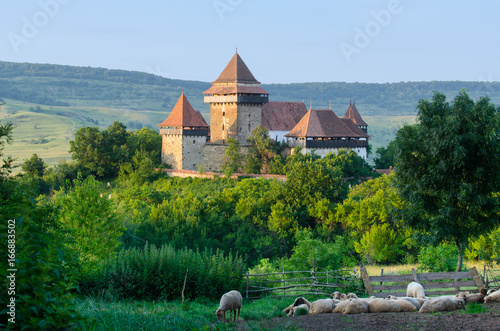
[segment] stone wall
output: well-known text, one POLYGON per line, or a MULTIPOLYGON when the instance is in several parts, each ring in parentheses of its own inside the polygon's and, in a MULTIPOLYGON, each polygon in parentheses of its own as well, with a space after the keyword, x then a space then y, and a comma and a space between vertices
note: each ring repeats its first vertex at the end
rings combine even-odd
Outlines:
POLYGON ((182 136, 182 152, 183 150, 182 159, 182 168, 177 168, 180 169, 197 171, 199 166, 199 165, 203 163, 203 156, 202 156, 207 137, 205 136, 182 136))
MULTIPOLYGON (((228 145, 222 144, 208 143, 210 144, 206 144, 203 150, 203 167, 205 171, 212 172, 222 172, 222 167, 223 159, 225 151, 228 145)), ((248 145, 244 146, 240 146, 240 152, 244 159, 248 155, 249 151, 249 146, 248 145)), ((243 158, 242 163, 242 167, 241 171, 245 168, 245 162, 243 158)))
POLYGON ((167 164, 171 165, 175 169, 182 169, 182 155, 183 151, 182 140, 182 135, 162 135, 161 164, 167 164))
POLYGON ((237 103, 211 103, 210 122, 210 127, 211 141, 214 143, 221 143, 226 142, 229 137, 237 138, 238 131, 237 124, 237 103))
POLYGON ((237 127, 238 129, 238 141, 241 146, 247 144, 247 138, 256 127, 262 124, 262 104, 254 104, 247 103, 243 104, 239 104, 238 109, 237 127))

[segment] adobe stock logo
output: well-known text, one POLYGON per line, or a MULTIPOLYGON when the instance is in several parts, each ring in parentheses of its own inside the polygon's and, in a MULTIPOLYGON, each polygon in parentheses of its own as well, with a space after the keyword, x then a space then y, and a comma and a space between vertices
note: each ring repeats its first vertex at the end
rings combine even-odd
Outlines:
POLYGON ((19 52, 19 47, 24 44, 26 44, 37 36, 40 30, 49 24, 50 20, 59 14, 62 5, 68 4, 71 0, 41 0, 38 2, 39 8, 30 18, 23 16, 21 20, 23 24, 20 33, 8 32, 7 37, 15 53, 19 52))
POLYGON ((391 23, 394 16, 400 14, 403 10, 400 0, 392 0, 387 4, 387 8, 376 11, 372 10, 369 15, 373 18, 365 24, 363 28, 355 27, 354 30, 355 34, 352 43, 342 42, 339 46, 347 62, 350 63, 354 54, 360 54, 362 50, 369 46, 373 39, 380 35, 383 29, 387 27, 391 23))
POLYGON ((243 0, 214 0, 212 4, 220 20, 222 21, 224 20, 224 16, 226 12, 231 12, 243 2, 243 0))

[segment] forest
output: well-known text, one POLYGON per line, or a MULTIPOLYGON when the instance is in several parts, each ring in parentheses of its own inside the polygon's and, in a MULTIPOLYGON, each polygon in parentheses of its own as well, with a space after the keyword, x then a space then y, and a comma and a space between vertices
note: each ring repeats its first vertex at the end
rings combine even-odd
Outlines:
MULTIPOLYGON (((79 296, 152 301, 177 299, 185 290, 187 299, 203 297, 213 299, 228 290, 242 288, 244 272, 276 271, 280 265, 293 270, 309 270, 314 262, 317 270, 332 270, 366 264, 393 264, 419 261, 422 270, 447 271, 466 269, 461 260, 481 260, 489 264, 500 263, 500 143, 500 109, 486 97, 474 100, 463 90, 450 103, 442 93, 418 102, 418 123, 400 128, 394 142, 376 151, 376 162, 396 165, 391 175, 379 175, 353 151, 344 150, 321 158, 313 153, 303 155, 300 150, 288 157, 280 156, 280 145, 273 143, 262 128, 257 128, 249 139, 251 152, 243 164, 238 154, 238 146, 233 141, 224 158, 224 171, 215 179, 171 178, 162 170, 169 165, 159 165, 161 135, 149 128, 132 131, 118 121, 107 128, 85 127, 78 130, 70 144, 72 160, 50 167, 36 154, 24 162, 20 175, 12 176, 13 159, 1 152, 12 138, 13 124, 0 122, 0 156, 4 159, 0 172, 0 218, 14 222, 14 239, 5 221, 0 232, 2 252, 9 252, 9 245, 15 245, 17 319, 32 328, 58 329, 77 326, 82 318, 75 309, 74 298, 79 296), (243 167, 250 173, 281 173, 287 175, 287 181, 247 178, 231 179, 229 175, 243 167)), ((8 302, 7 291, 1 291, 1 301, 8 302)))

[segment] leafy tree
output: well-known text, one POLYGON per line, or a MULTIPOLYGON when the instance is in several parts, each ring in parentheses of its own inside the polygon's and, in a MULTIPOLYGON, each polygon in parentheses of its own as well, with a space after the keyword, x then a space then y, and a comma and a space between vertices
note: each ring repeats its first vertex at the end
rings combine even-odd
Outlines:
MULTIPOLYGON (((3 154, 4 144, 12 142, 12 131, 14 127, 12 123, 0 124, 0 158, 3 154)), ((7 159, 3 159, 2 164, 0 168, 0 181, 5 179, 11 174, 13 166, 14 159, 10 156, 8 156, 7 159)))
POLYGON ((123 233, 124 229, 120 223, 111 199, 107 194, 103 193, 103 186, 91 176, 84 179, 80 176, 74 180, 70 189, 66 189, 56 192, 54 199, 55 204, 61 209, 60 220, 63 226, 69 231, 69 235, 73 238, 73 242, 68 245, 71 250, 79 253, 81 259, 84 264, 92 263, 100 259, 108 257, 114 253, 119 244, 118 240, 123 233))
POLYGON ((147 152, 141 150, 136 152, 132 158, 131 162, 126 163, 120 167, 119 178, 122 181, 130 181, 134 185, 142 185, 148 181, 153 180, 160 174, 154 170, 154 164, 147 152))
POLYGON ((250 136, 247 138, 247 142, 251 145, 249 149, 249 154, 246 160, 246 173, 266 173, 268 169, 269 162, 275 153, 276 149, 270 137, 267 129, 259 125, 252 131, 250 136))
POLYGON ((393 140, 385 147, 381 147, 377 148, 376 152, 377 156, 374 160, 375 168, 378 169, 388 169, 392 166, 394 166, 394 159, 396 151, 396 145, 394 140, 393 140))
POLYGON ((22 166, 22 170, 27 174, 32 177, 36 176, 41 177, 44 175, 45 170, 47 166, 43 160, 43 159, 39 157, 35 152, 30 159, 26 160, 22 166))
POLYGON ((455 244, 458 251, 457 271, 461 271, 463 256, 470 237, 487 233, 500 224, 500 218, 498 213, 499 199, 493 194, 500 191, 500 119, 499 110, 490 101, 488 97, 482 97, 476 101, 472 100, 465 91, 461 91, 450 105, 443 94, 436 93, 431 100, 420 100, 418 104, 418 116, 416 125, 407 125, 398 131, 396 139, 397 152, 395 166, 396 175, 395 182, 400 196, 406 203, 404 222, 422 235, 420 239, 426 239, 436 243, 447 241, 455 244))
POLYGON ((127 140, 130 133, 126 131, 126 127, 119 122, 115 121, 111 126, 101 132, 97 127, 84 127, 79 129, 75 134, 75 140, 70 142, 70 151, 73 159, 99 177, 113 177, 118 173, 120 165, 128 161, 129 153, 129 148, 127 144, 127 140))
POLYGON ((233 173, 238 172, 239 168, 241 167, 241 163, 242 159, 241 150, 238 141, 231 137, 227 139, 228 146, 224 153, 222 169, 226 176, 226 177, 230 177, 233 173))
POLYGON ((134 156, 138 151, 142 151, 147 153, 148 158, 152 161, 153 165, 159 165, 161 162, 160 157, 162 145, 162 138, 158 131, 152 129, 147 127, 145 127, 130 134, 127 139, 127 143, 129 150, 129 155, 134 156))

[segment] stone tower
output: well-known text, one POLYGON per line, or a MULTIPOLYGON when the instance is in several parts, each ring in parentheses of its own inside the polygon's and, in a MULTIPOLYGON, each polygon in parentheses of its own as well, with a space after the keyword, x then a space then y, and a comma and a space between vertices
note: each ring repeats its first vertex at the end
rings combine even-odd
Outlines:
POLYGON ((171 164, 174 169, 197 170, 199 164, 202 164, 202 152, 207 140, 209 133, 209 126, 199 112, 195 111, 184 94, 183 92, 167 119, 159 125, 162 139, 161 163, 171 164))
POLYGON ((245 146, 247 138, 254 129, 262 123, 262 105, 268 101, 269 93, 260 87, 260 82, 256 80, 237 52, 214 83, 204 94, 204 103, 210 103, 210 125, 211 143, 224 144, 229 137, 237 139, 240 144, 245 146))

